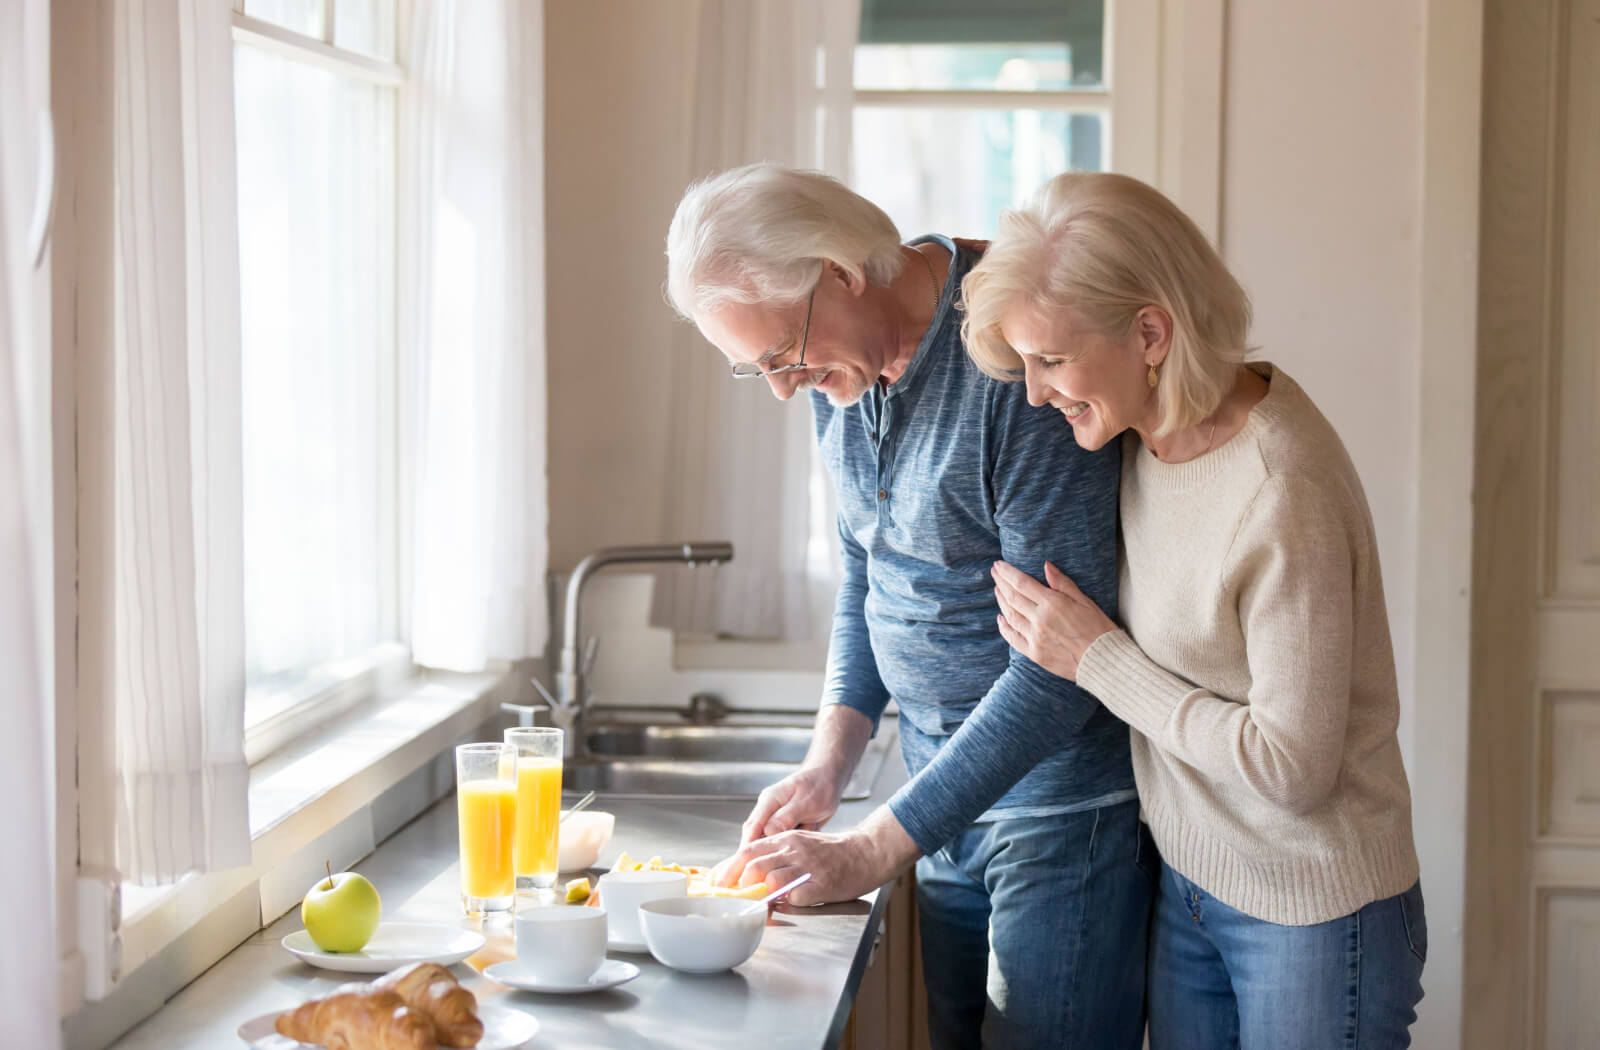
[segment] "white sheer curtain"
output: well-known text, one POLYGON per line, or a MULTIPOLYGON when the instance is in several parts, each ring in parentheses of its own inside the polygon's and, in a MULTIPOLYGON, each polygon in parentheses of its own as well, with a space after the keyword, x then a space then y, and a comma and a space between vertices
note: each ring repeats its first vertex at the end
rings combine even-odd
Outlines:
POLYGON ((541 653, 547 628, 543 592, 546 519, 543 320, 541 122, 542 4, 503 0, 420 0, 415 4, 402 158, 403 206, 417 238, 406 255, 414 264, 402 280, 401 347, 416 371, 415 524, 411 617, 413 657, 422 666, 475 671, 490 661, 541 653))
POLYGON ((35 272, 41 256, 50 174, 47 3, 42 0, 0 6, 0 493, 0 577, 8 581, 0 593, 0 664, 7 672, 6 727, 0 738, 0 798, 7 800, 0 830, 7 845, 7 861, 0 869, 0 926, 17 947, 0 954, 0 1018, 4 1018, 5 1045, 60 1047, 55 906, 52 874, 54 799, 47 756, 52 755, 49 623, 50 536, 48 299, 35 272))
MULTIPOLYGON (((671 470, 665 487, 665 539, 728 539, 734 543, 735 560, 713 570, 668 569, 657 576, 652 622, 684 632, 792 640, 809 638, 812 622, 808 552, 813 537, 811 417, 801 406, 776 402, 763 384, 731 382, 722 357, 689 326, 684 326, 672 352, 671 470)), ((691 159, 694 179, 740 164, 766 160, 846 176, 850 129, 851 63, 859 19, 859 0, 825 0, 803 4, 785 0, 705 0, 699 5, 691 159)))
POLYGON ((394 558, 388 452, 395 430, 392 415, 394 260, 395 91, 248 45, 234 48, 239 182, 244 536, 247 686, 253 699, 293 688, 331 662, 364 656, 377 644, 398 638, 399 624, 389 607, 394 558))
POLYGON ((230 8, 211 0, 120 0, 112 4, 113 261, 115 300, 111 346, 80 349, 80 742, 81 866, 145 885, 171 882, 189 872, 225 869, 250 862, 243 732, 244 689, 240 463, 240 365, 230 8))

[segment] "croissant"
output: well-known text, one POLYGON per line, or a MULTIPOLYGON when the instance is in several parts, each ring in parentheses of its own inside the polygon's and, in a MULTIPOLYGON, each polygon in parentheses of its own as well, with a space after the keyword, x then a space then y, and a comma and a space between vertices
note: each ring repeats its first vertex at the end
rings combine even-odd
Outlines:
POLYGON ((342 986, 326 997, 305 1002, 294 1010, 279 1015, 275 1023, 276 1032, 289 1038, 322 1045, 329 1050, 435 1050, 434 1028, 426 1017, 407 1007, 402 997, 391 989, 360 984, 342 986))
POLYGON ((433 1025, 437 1042, 445 1046, 459 1048, 475 1047, 483 1036, 484 1026, 476 1015, 476 1000, 472 992, 462 987, 449 969, 436 963, 420 962, 391 972, 373 982, 373 987, 388 988, 398 993, 412 1010, 426 1017, 433 1025))

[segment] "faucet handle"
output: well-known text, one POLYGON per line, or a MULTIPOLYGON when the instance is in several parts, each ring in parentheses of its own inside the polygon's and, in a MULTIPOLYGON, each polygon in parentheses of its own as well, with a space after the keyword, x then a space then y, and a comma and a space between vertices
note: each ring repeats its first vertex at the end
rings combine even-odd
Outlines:
POLYGON ((600 640, 598 635, 591 635, 585 641, 581 665, 581 676, 587 681, 594 665, 600 640))
POLYGON ((553 711, 558 709, 563 706, 552 694, 537 677, 530 679, 531 683, 539 693, 549 708, 553 711))

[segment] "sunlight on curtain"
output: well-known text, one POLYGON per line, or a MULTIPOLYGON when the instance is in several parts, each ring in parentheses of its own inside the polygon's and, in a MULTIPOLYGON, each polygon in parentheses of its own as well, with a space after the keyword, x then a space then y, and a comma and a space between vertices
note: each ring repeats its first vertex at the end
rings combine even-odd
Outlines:
POLYGON ((0 1018, 4 1019, 5 1046, 59 1047, 57 909, 53 881, 55 802, 49 757, 55 752, 52 729, 51 620, 50 451, 49 298, 35 267, 43 237, 52 145, 49 139, 48 5, 42 0, 30 0, 0 8, 0 490, 8 495, 0 505, 0 577, 8 582, 0 592, 0 665, 7 673, 6 728, 0 743, 0 798, 6 801, 0 832, 6 845, 6 862, 0 870, 0 926, 14 947, 0 955, 0 1018))
POLYGON ((543 85, 537 27, 543 6, 504 0, 419 0, 414 9, 403 168, 413 181, 401 207, 415 238, 402 294, 401 351, 417 378, 411 638, 415 660, 423 666, 465 671, 543 652, 547 616, 544 603, 545 539, 542 272, 542 187, 537 113, 543 85))
POLYGON ((359 655, 398 634, 398 625, 384 615, 382 587, 395 570, 391 507, 380 504, 381 448, 396 441, 379 403, 392 393, 393 324, 384 311, 392 309, 394 266, 386 232, 393 226, 393 92, 245 45, 235 45, 239 181, 247 684, 253 694, 289 690, 319 665, 359 655))
POLYGON ((81 865, 145 885, 173 882, 188 872, 221 870, 250 862, 243 735, 243 638, 238 265, 230 10, 203 0, 130 0, 113 5, 113 268, 115 303, 112 345, 80 352, 80 417, 100 423, 80 429, 80 761, 81 865))

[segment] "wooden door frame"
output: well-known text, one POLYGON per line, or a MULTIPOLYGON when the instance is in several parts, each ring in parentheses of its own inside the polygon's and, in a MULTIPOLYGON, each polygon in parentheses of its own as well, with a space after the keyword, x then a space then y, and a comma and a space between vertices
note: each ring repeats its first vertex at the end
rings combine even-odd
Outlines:
POLYGON ((1412 565, 1385 565, 1386 574, 1410 572, 1416 588, 1415 651, 1411 680, 1400 685, 1409 698, 1411 752, 1407 756, 1413 799, 1415 834, 1431 936, 1422 1002, 1411 1034, 1419 1048, 1456 1048, 1462 1042, 1463 946, 1460 931, 1466 906, 1464 871, 1466 855, 1473 531, 1475 346, 1478 338, 1479 220, 1485 0, 1427 0, 1423 33, 1420 278, 1417 519, 1412 565))
POLYGON ((1529 846, 1534 837, 1535 727, 1538 699, 1538 610, 1545 588, 1543 537, 1553 344, 1558 332, 1556 207, 1559 181, 1564 22, 1569 0, 1485 0, 1481 245, 1476 405, 1472 645, 1464 978, 1463 1047, 1475 1050, 1531 1045, 1537 1020, 1527 1008, 1536 964, 1529 846))

